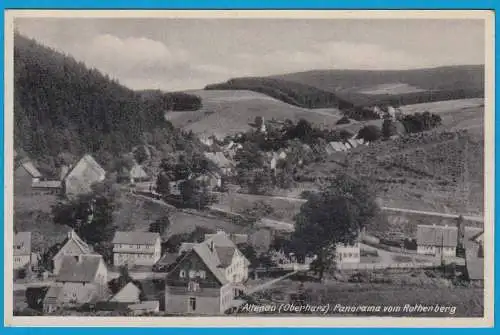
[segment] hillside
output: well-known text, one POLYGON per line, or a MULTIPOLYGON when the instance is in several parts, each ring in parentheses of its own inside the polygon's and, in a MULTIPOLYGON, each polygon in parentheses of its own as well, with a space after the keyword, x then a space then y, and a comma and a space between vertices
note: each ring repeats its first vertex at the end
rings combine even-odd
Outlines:
POLYGON ((464 132, 440 132, 436 131, 411 135, 391 141, 384 141, 365 147, 358 147, 345 154, 333 156, 325 162, 312 164, 304 169, 300 174, 307 177, 317 184, 324 184, 335 172, 342 171, 358 176, 369 182, 376 187, 385 206, 410 209, 458 213, 483 213, 484 161, 484 140, 464 132))
POLYGON ((475 98, 484 96, 484 65, 472 65, 470 66, 452 66, 427 69, 370 71, 364 70, 318 70, 265 77, 232 78, 226 82, 207 86, 206 90, 249 90, 265 94, 287 103, 306 108, 318 108, 335 107, 344 110, 348 110, 356 106, 360 107, 378 104, 403 105, 455 99, 475 98))
POLYGON ((93 153, 101 162, 107 162, 123 153, 130 151, 133 146, 142 143, 145 134, 160 130, 165 141, 170 142, 182 139, 183 135, 174 129, 163 117, 163 111, 167 108, 164 97, 156 95, 147 98, 127 88, 96 70, 87 68, 84 64, 70 57, 39 44, 16 33, 14 44, 14 137, 15 147, 23 150, 35 160, 43 161, 50 166, 54 166, 57 155, 63 152, 78 156, 87 152, 93 153))
POLYGON ((210 135, 215 134, 220 137, 248 130, 250 127, 249 123, 254 122, 256 116, 262 116, 269 120, 273 118, 280 120, 289 119, 296 122, 303 117, 314 124, 329 127, 333 127, 338 120, 343 116, 339 109, 331 108, 309 110, 288 104, 263 94, 244 90, 201 90, 187 92, 202 97, 202 109, 192 112, 171 112, 166 114, 166 118, 175 126, 187 131, 192 131, 196 134, 210 135))

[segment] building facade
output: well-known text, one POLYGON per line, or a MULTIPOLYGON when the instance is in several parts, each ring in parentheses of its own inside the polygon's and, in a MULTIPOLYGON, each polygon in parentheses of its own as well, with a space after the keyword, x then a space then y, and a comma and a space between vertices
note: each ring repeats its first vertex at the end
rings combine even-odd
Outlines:
POLYGON ((80 260, 82 256, 94 254, 92 248, 78 236, 74 230, 70 230, 67 234, 67 237, 63 243, 63 245, 52 259, 53 265, 53 274, 58 275, 61 267, 63 258, 66 256, 70 256, 78 260, 80 260))
POLYGON ((176 314, 212 315, 222 314, 232 307, 233 302, 236 297, 245 291, 244 283, 248 278, 248 268, 249 262, 227 235, 223 232, 213 235, 201 243, 193 244, 191 249, 185 251, 184 255, 167 275, 165 294, 165 312, 176 314))
POLYGON ((83 255, 77 259, 71 256, 63 256, 60 270, 54 284, 49 289, 43 301, 43 308, 45 313, 50 313, 59 308, 67 306, 77 306, 87 303, 100 301, 106 299, 108 294, 107 285, 108 274, 106 266, 101 255, 83 255))
POLYGON ((153 266, 161 257, 161 241, 159 233, 141 232, 116 232, 113 242, 113 264, 116 266, 125 266, 129 267, 138 266, 153 266))
POLYGON ((32 253, 31 250, 31 232, 19 232, 14 235, 13 252, 13 268, 14 270, 26 268, 31 266, 32 253))
POLYGON ((344 264, 355 264, 360 263, 360 244, 358 243, 349 244, 337 243, 335 250, 335 261, 337 265, 341 266, 344 264))

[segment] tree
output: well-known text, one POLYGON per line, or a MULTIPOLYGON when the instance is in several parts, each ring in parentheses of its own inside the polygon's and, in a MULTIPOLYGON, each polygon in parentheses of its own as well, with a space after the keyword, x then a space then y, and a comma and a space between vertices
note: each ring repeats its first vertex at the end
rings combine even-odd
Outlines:
POLYGON ((170 225, 170 221, 168 216, 163 216, 149 225, 148 231, 158 233, 162 236, 165 234, 170 225))
POLYGON ((208 206, 216 201, 215 196, 210 193, 206 185, 203 183, 193 179, 185 180, 181 185, 181 192, 182 202, 184 207, 199 209, 199 210, 208 206))
POLYGON ((397 130, 393 120, 389 118, 385 118, 382 125, 382 136, 386 139, 396 134, 397 130))
POLYGON ((381 133, 380 128, 374 125, 368 125, 359 130, 357 137, 357 138, 362 139, 367 142, 373 142, 379 140, 381 136, 381 133))
POLYGON ((150 158, 149 156, 149 152, 146 146, 144 145, 140 145, 135 149, 133 153, 134 157, 138 164, 142 164, 143 163, 150 158))
POLYGON ((108 283, 108 286, 112 294, 116 294, 117 293, 130 282, 134 281, 133 280, 129 273, 129 270, 127 266, 124 265, 119 268, 119 277, 115 278, 108 283))
POLYGON ((248 185, 249 192, 253 194, 267 194, 273 186, 272 173, 270 169, 266 168, 262 169, 258 169, 253 172, 253 179, 252 183, 248 185))
POLYGON ((72 200, 62 200, 52 207, 52 213, 55 224, 66 225, 74 229, 81 238, 91 244, 96 244, 101 242, 110 241, 116 229, 113 223, 113 216, 114 204, 112 198, 102 194, 90 193, 92 194, 82 195, 72 200))
POLYGON ((370 223, 378 212, 378 208, 375 198, 375 194, 365 183, 346 175, 339 175, 334 178, 330 184, 319 193, 311 193, 307 201, 302 207, 296 218, 296 228, 292 238, 292 244, 298 255, 303 256, 307 254, 316 254, 319 277, 323 278, 324 272, 331 267, 334 255, 336 243, 353 243, 357 238, 361 230, 370 223))
POLYGON ((28 287, 25 292, 26 301, 29 308, 36 310, 40 310, 39 311, 43 309, 43 300, 48 290, 48 287, 28 287))
POLYGON ((258 267, 259 263, 259 262, 256 251, 255 250, 250 244, 246 244, 242 246, 239 246, 239 249, 243 255, 247 258, 250 263, 250 267, 254 268, 258 267))

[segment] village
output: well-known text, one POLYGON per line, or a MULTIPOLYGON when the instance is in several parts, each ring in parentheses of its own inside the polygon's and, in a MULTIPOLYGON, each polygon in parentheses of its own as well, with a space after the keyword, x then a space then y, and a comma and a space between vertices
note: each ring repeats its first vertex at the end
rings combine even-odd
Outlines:
MULTIPOLYGON (((176 248, 165 247, 174 237, 166 235, 164 229, 116 230, 106 250, 98 252, 71 227, 64 238, 46 261, 42 265, 43 251, 33 249, 32 231, 16 231, 13 240, 14 296, 15 310, 22 311, 27 305, 45 315, 72 313, 116 313, 120 315, 218 315, 238 313, 244 305, 287 280, 301 285, 290 294, 293 299, 315 271, 316 254, 298 257, 293 250, 281 248, 275 241, 291 235, 295 229, 293 223, 284 222, 261 215, 243 232, 225 231, 228 222, 248 222, 248 216, 219 205, 224 198, 232 198, 241 186, 234 181, 236 158, 243 145, 238 142, 239 135, 222 143, 212 136, 201 140, 206 147, 204 158, 214 167, 202 173, 189 173, 168 182, 168 191, 159 192, 161 169, 153 172, 135 161, 115 175, 113 183, 128 196, 170 208, 177 208, 194 225, 208 216, 215 224, 210 231, 205 231, 196 239, 180 240, 176 248), (186 181, 195 181, 213 200, 202 205, 199 196, 197 205, 186 208, 178 207, 183 196, 186 181), (262 248, 263 238, 270 241, 262 248)), ((400 243, 390 245, 361 229, 352 243, 337 243, 330 266, 334 274, 328 279, 344 283, 380 282, 380 276, 390 280, 410 271, 425 271, 429 273, 453 273, 446 278, 459 278, 467 285, 481 287, 483 280, 483 228, 466 224, 475 218, 439 213, 424 213, 430 223, 417 225, 415 235, 400 236, 400 243), (437 225, 444 217, 455 224, 437 225)), ((60 167, 59 179, 44 178, 34 161, 25 155, 21 159, 15 151, 14 186, 16 195, 42 197, 51 195, 70 200, 92 193, 95 186, 106 182, 109 174, 90 154, 86 154, 72 165, 60 167)), ((327 143, 324 151, 331 156, 371 144, 354 136, 343 141, 327 143)), ((266 168, 275 172, 291 151, 287 148, 265 153, 266 168)), ((258 118, 253 132, 265 134, 277 123, 258 118)), ((90 223, 94 218, 95 200, 91 200, 78 220, 90 223)), ((378 107, 374 110, 382 118, 395 118, 395 108, 386 108, 385 114, 378 107)), ((281 197, 286 201, 302 203, 307 201, 299 197, 281 197)), ((397 209, 395 215, 411 216, 412 210, 397 209)), ((314 150, 305 144, 303 150, 314 150)), ((293 164, 304 164, 301 158, 293 164)), ((269 198, 280 196, 264 195, 269 198)))

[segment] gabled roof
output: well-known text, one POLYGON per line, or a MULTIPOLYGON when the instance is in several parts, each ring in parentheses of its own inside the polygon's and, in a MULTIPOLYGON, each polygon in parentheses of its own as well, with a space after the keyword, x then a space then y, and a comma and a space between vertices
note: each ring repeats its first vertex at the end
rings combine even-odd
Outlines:
POLYGON ((32 177, 33 178, 41 178, 42 176, 42 175, 38 169, 35 166, 32 161, 28 160, 26 160, 20 164, 32 177))
POLYGON ((82 192, 85 192, 92 183, 103 180, 105 177, 106 172, 95 160, 92 156, 87 154, 82 157, 71 169, 65 178, 66 181, 71 180, 72 184, 75 185, 74 187, 82 189, 82 192))
MULTIPOLYGON (((186 253, 184 257, 182 257, 178 264, 182 263, 182 260, 194 253, 199 256, 202 261, 219 282, 222 286, 228 282, 224 269, 230 264, 235 252, 238 252, 238 249, 225 232, 219 232, 216 234, 211 235, 204 241, 192 246, 191 252, 186 253)), ((248 266, 249 262, 244 255, 240 253, 248 266)))
POLYGON ((130 170, 130 177, 135 178, 147 178, 149 177, 147 173, 145 171, 142 166, 136 163, 130 170))
POLYGON ((81 255, 79 261, 72 256, 64 256, 62 260, 61 267, 58 275, 56 281, 61 282, 92 282, 95 278, 100 265, 102 261, 102 256, 98 255, 92 255, 81 255))
POLYGON ((18 232, 14 237, 14 241, 13 245, 14 249, 13 252, 14 256, 29 255, 31 255, 31 232, 18 232))
POLYGON ((54 259, 58 257, 63 249, 70 241, 73 242, 80 251, 82 255, 85 254, 90 254, 93 252, 90 246, 79 237, 74 230, 70 230, 68 233, 67 237, 63 242, 61 249, 58 252, 53 258, 54 259))
POLYGON ((453 247, 457 245, 457 228, 453 226, 444 226, 422 225, 418 225, 417 230, 417 244, 420 245, 438 246, 449 247, 453 247))
POLYGON ((140 290, 135 284, 131 282, 129 282, 113 296, 110 300, 110 301, 121 302, 139 302, 140 290))
POLYGON ((122 244, 145 245, 154 245, 157 241, 157 239, 161 236, 157 233, 150 232, 130 231, 117 231, 113 239, 112 244, 122 244))
POLYGON ((210 152, 205 152, 204 155, 207 159, 211 161, 217 166, 220 168, 227 168, 232 166, 232 162, 225 157, 223 153, 219 151, 214 153, 210 152))

